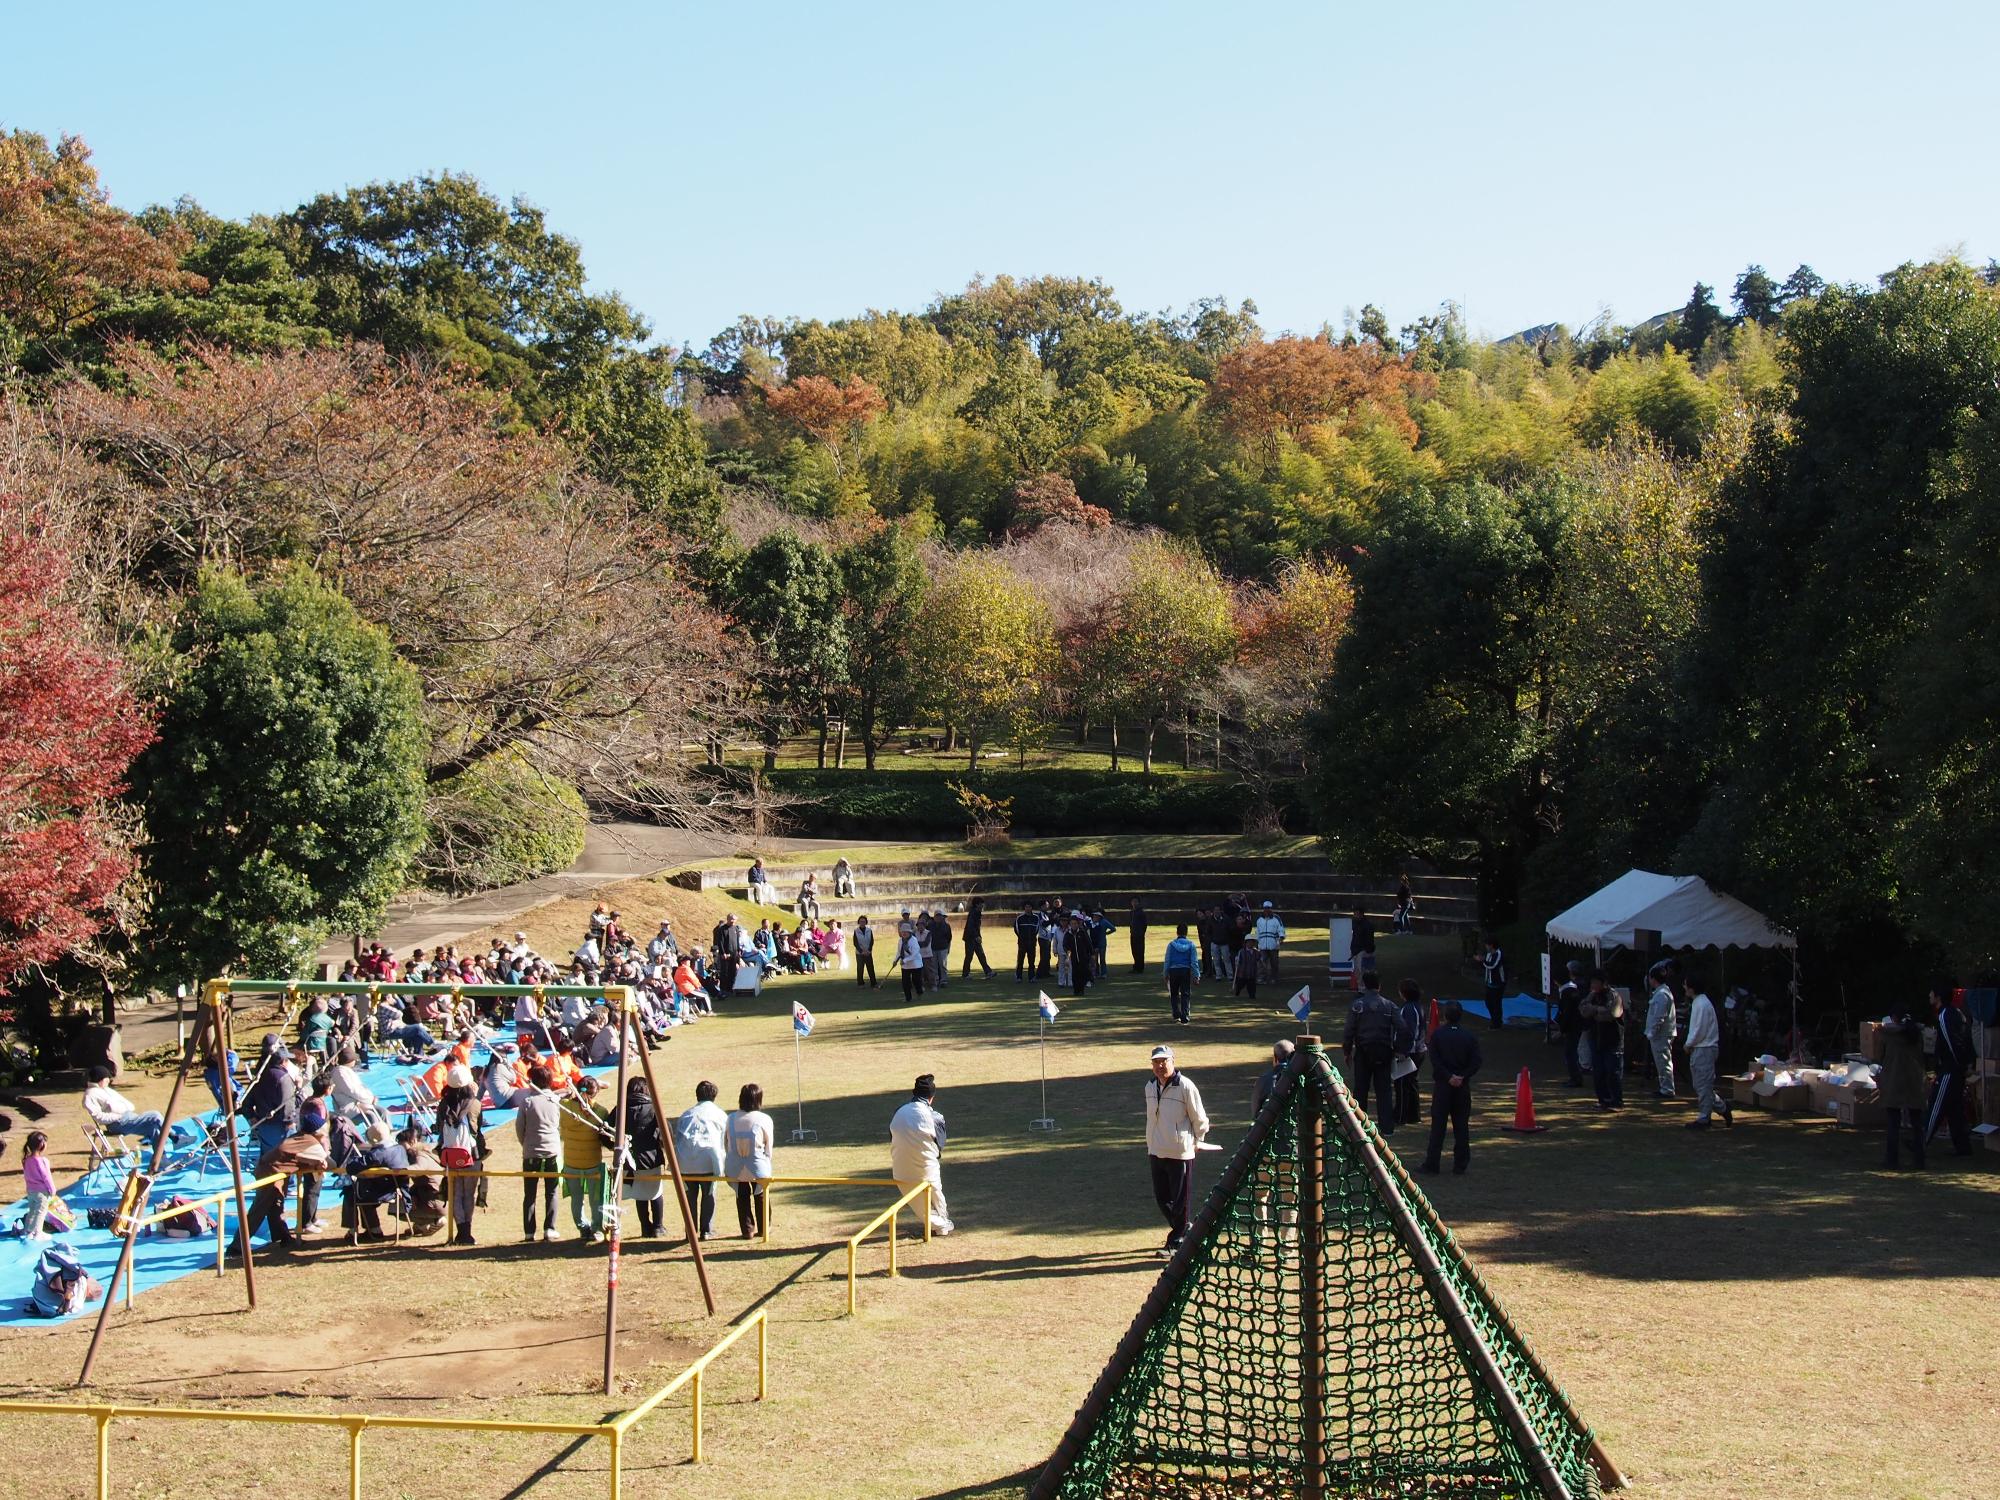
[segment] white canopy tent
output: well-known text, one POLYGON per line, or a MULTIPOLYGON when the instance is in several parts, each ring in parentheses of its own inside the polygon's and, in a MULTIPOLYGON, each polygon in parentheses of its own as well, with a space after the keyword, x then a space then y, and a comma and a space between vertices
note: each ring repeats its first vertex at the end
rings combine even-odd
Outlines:
POLYGON ((1552 919, 1545 930, 1551 940, 1589 948, 1601 955, 1605 950, 1635 947, 1637 931, 1657 932, 1662 948, 1796 948, 1795 936, 1772 925, 1763 915, 1739 900, 1712 889, 1701 877, 1664 875, 1633 869, 1552 919))

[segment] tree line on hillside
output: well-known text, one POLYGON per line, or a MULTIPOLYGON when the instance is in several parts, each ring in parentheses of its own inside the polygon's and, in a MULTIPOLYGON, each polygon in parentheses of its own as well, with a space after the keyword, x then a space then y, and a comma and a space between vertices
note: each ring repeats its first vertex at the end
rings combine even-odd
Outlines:
MULTIPOLYGON (((588 290, 581 251, 532 208, 451 174, 324 195, 287 213, 224 221, 189 200, 131 215, 113 206, 80 141, 0 134, 0 523, 19 567, 63 582, 38 606, 11 591, 0 635, 96 665, 99 758, 0 779, 0 889, 39 869, 36 903, 0 904, 0 978, 76 956, 138 965, 138 977, 294 966, 335 925, 365 925, 410 873, 448 885, 488 884, 568 862, 587 806, 703 824, 736 818, 746 791, 687 747, 848 726, 867 768, 899 727, 943 724, 972 767, 1074 724, 1116 725, 1148 768, 1162 732, 1202 733, 1267 826, 1299 777, 1341 859, 1478 861, 1491 917, 1551 909, 1633 862, 1693 868, 1798 927, 1839 965, 1867 955, 1991 965, 1984 887, 1993 673, 1974 643, 1990 594, 1995 275, 1952 262, 1899 268, 1871 289, 1746 269, 1726 313, 1703 283, 1672 316, 1477 342, 1449 306, 1396 330, 1374 306, 1308 335, 1267 334, 1249 301, 1134 314, 1096 279, 983 279, 924 308, 827 321, 744 318, 697 350, 666 348, 621 298, 588 290), (49 873, 49 838, 94 851, 49 873)), ((0 696, 23 721, 86 723, 86 709, 33 671, 9 671, 0 696)))

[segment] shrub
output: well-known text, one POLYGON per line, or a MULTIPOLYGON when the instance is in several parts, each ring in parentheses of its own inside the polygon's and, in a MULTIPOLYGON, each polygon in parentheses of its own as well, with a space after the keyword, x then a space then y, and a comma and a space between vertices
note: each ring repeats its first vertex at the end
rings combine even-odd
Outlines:
POLYGON ((488 757, 435 788, 427 810, 428 836, 416 865, 425 884, 453 891, 469 891, 514 883, 567 869, 582 853, 589 814, 575 787, 537 771, 518 751, 510 750, 488 757))

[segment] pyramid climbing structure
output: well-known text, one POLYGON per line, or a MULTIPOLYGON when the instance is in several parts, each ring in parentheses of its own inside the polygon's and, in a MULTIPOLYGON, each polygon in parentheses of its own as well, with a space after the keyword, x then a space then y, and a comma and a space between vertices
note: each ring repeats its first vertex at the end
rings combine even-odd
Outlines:
POLYGON ((1582 1500, 1618 1477, 1416 1187, 1360 1114, 1315 1041, 1297 1051, 1267 1103, 1031 1493, 1039 1500, 1122 1500, 1147 1496, 1532 1497, 1582 1500))

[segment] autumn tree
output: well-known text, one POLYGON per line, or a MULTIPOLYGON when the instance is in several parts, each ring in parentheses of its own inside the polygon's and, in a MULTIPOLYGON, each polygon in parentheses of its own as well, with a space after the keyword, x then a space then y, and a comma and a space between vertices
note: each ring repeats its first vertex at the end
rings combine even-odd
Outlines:
POLYGON ((840 578, 839 607, 844 620, 848 650, 847 675, 850 715, 861 738, 866 768, 874 771, 884 733, 896 723, 904 721, 917 695, 917 673, 911 650, 911 638, 929 586, 929 576, 909 527, 896 523, 877 525, 840 548, 836 555, 840 578))
POLYGON ((1208 400, 1226 429, 1240 439, 1267 444, 1278 435, 1299 438, 1314 426, 1342 424, 1360 415, 1376 415, 1413 440, 1417 432, 1407 406, 1412 395, 1427 391, 1427 377, 1417 376, 1400 357, 1375 342, 1342 347, 1325 339, 1290 337, 1243 346, 1218 363, 1208 400))
POLYGON ((154 671, 161 736, 133 765, 132 786, 147 816, 145 857, 154 892, 146 952, 161 973, 301 975, 329 932, 370 930, 401 886, 423 834, 424 734, 418 675, 397 658, 385 632, 361 620, 351 604, 302 569, 292 567, 260 590, 233 573, 209 570, 199 580, 154 671))
POLYGON ((1230 594, 1210 566, 1189 550, 1156 540, 1135 552, 1125 585, 1110 603, 1111 628, 1104 637, 1107 654, 1106 683, 1119 712, 1144 729, 1143 767, 1151 774, 1156 740, 1161 725, 1192 710, 1202 687, 1232 655, 1235 645, 1230 594))
POLYGON ((119 657, 90 645, 79 613, 62 602, 68 560, 36 534, 36 524, 21 498, 0 493, 0 994, 24 969, 51 964, 82 947, 101 929, 108 905, 133 863, 110 804, 123 788, 129 762, 153 739, 152 727, 126 685, 119 657))
POLYGON ((981 747, 992 742, 1017 743, 1029 737, 1040 722, 1054 643, 1049 611, 1032 589, 996 558, 961 554, 940 570, 920 611, 912 644, 918 658, 926 703, 966 734, 969 765, 976 769, 981 747))
POLYGON ((1013 486, 1008 496, 1011 518, 1008 528, 1009 535, 1020 536, 1029 534, 1051 525, 1067 525, 1093 530, 1109 526, 1112 518, 1107 510, 1082 500, 1074 483, 1065 475, 1058 473, 1041 473, 1024 478, 1013 486))
POLYGON ((805 375, 764 393, 767 408, 781 421, 805 433, 827 451, 834 463, 836 476, 843 474, 842 450, 854 433, 877 418, 887 407, 880 390, 867 381, 854 376, 841 383, 818 375, 805 375))

